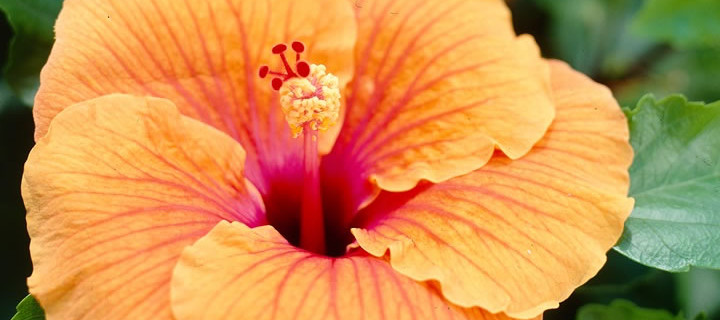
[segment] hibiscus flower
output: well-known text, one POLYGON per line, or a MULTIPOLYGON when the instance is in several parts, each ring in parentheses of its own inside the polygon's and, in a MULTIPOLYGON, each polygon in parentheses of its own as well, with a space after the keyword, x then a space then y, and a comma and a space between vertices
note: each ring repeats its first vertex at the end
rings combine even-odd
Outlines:
POLYGON ((56 42, 43 73, 34 111, 37 143, 27 161, 23 183, 34 270, 28 285, 50 319, 476 319, 540 318, 598 271, 605 261, 605 252, 616 242, 634 202, 626 196, 629 183, 627 170, 632 158, 625 119, 609 91, 560 62, 543 60, 531 36, 516 36, 503 0, 375 0, 371 1, 211 0, 66 0, 56 25, 56 42))

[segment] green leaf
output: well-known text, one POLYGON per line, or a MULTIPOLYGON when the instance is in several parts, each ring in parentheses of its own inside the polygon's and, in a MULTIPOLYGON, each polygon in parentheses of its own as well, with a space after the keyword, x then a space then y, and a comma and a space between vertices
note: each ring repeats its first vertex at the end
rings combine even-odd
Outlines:
POLYGON ((706 105, 702 103, 688 102, 683 96, 672 96, 658 101, 652 96, 647 96, 640 100, 635 109, 626 111, 630 128, 630 141, 635 151, 635 159, 630 169, 631 185, 629 194, 635 198, 635 208, 626 223, 624 233, 615 249, 635 261, 653 267, 670 271, 686 271, 692 266, 720 268, 720 102, 706 105))
POLYGON ((712 270, 696 268, 692 268, 688 273, 677 274, 677 288, 676 292, 681 309, 690 315, 703 312, 715 318, 720 317, 720 270, 712 270))
POLYGON ((681 47, 719 45, 720 33, 720 1, 714 0, 647 0, 633 23, 632 28, 636 33, 681 47))
POLYGON ((0 113, 5 110, 14 108, 19 107, 25 108, 25 104, 19 100, 10 87, 5 79, 0 78, 0 113))
POLYGON ((555 58, 559 58, 570 63, 574 68, 590 75, 601 75, 607 78, 619 77, 630 69, 653 45, 651 41, 638 37, 633 34, 626 32, 636 12, 641 8, 642 0, 534 0, 541 7, 552 17, 548 22, 550 26, 550 35, 549 39, 552 52, 543 52, 555 58))
POLYGON ((42 308, 32 295, 27 295, 17 306, 17 313, 9 320, 44 320, 45 316, 44 312, 42 308))
POLYGON ((673 316, 669 311, 643 308, 638 307, 631 302, 626 300, 615 300, 608 306, 597 304, 589 304, 582 307, 577 314, 576 320, 686 320, 682 315, 673 316))
POLYGON ((0 0, 0 8, 5 14, 14 31, 14 35, 10 45, 7 63, 4 72, 9 85, 16 95, 27 105, 32 105, 39 82, 39 72, 46 61, 53 43, 53 26, 62 4, 62 0, 0 0))
POLYGON ((695 320, 708 320, 708 318, 706 314, 702 313, 698 314, 694 319, 695 320))
POLYGON ((642 74, 616 83, 613 87, 613 92, 622 105, 633 105, 643 96, 648 93, 652 93, 658 96, 666 96, 676 92, 683 92, 690 100, 709 101, 716 101, 720 99, 720 88, 717 81, 717 76, 720 72, 720 47, 718 48, 705 48, 671 51, 655 59, 642 74))

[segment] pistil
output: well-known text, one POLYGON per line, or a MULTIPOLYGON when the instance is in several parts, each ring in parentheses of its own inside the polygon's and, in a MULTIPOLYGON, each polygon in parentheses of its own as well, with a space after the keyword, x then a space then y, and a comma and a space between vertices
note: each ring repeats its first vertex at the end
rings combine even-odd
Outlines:
POLYGON ((259 71, 259 75, 262 79, 269 74, 275 76, 271 81, 272 89, 279 91, 281 107, 292 134, 296 139, 302 134, 304 140, 303 157, 304 171, 302 189, 302 198, 300 214, 300 246, 305 249, 316 253, 325 254, 326 250, 324 220, 322 205, 319 169, 318 138, 318 132, 326 130, 336 124, 339 117, 340 101, 340 94, 337 77, 326 72, 325 66, 310 64, 300 59, 300 55, 304 50, 304 45, 296 40, 291 46, 296 53, 295 70, 292 69, 284 53, 287 49, 286 44, 279 44, 273 47, 272 53, 280 56, 285 72, 271 71, 268 66, 262 66, 259 71))
POLYGON ((324 222, 322 211, 320 182, 319 175, 318 134, 317 130, 312 129, 311 124, 305 124, 303 129, 304 143, 304 172, 302 198, 300 224, 300 246, 305 249, 317 253, 324 254, 326 249, 325 245, 324 222))

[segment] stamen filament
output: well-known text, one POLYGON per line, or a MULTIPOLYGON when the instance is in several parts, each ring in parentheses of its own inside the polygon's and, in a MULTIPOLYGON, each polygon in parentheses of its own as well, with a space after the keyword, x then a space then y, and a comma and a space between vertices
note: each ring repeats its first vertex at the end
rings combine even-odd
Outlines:
POLYGON ((269 71, 268 74, 279 76, 285 78, 289 77, 289 75, 287 74, 282 73, 274 71, 269 71))
POLYGON ((324 224, 324 220, 322 212, 321 193, 319 175, 318 138, 318 131, 313 129, 311 123, 306 123, 303 128, 304 142, 304 173, 301 210, 300 223, 300 245, 307 250, 320 254, 324 254, 326 250, 325 243, 324 224))
POLYGON ((282 61, 287 73, 291 77, 296 77, 297 75, 293 70, 290 65, 284 53, 280 53, 281 61, 282 61))

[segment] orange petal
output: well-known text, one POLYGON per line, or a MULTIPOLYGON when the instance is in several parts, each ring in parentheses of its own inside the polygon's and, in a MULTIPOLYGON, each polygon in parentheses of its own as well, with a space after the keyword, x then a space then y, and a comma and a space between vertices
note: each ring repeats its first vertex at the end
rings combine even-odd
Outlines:
POLYGON ((375 181, 382 190, 403 191, 413 188, 420 179, 438 182, 467 173, 481 167, 488 161, 496 147, 513 159, 521 157, 541 138, 553 119, 554 111, 550 96, 549 73, 533 40, 529 36, 516 37, 513 31, 509 11, 503 1, 432 0, 428 1, 402 0, 376 0, 372 1, 357 1, 358 41, 355 52, 356 66, 353 82, 348 85, 346 122, 333 151, 337 163, 353 163, 361 169, 356 174, 375 181))
MULTIPOLYGON (((271 90, 270 79, 259 79, 258 74, 259 67, 266 64, 280 71, 280 60, 269 51, 277 43, 298 40, 305 43, 306 51, 301 57, 311 62, 323 64, 344 83, 351 79, 356 28, 351 7, 346 1, 328 0, 301 1, 295 0, 113 0, 103 1, 85 0, 67 0, 56 24, 56 42, 42 75, 35 106, 36 138, 43 137, 53 116, 69 105, 109 93, 125 93, 166 98, 175 103, 183 114, 200 120, 223 131, 240 142, 248 153, 248 176, 264 194, 269 187, 264 185, 269 172, 295 163, 287 163, 297 157, 302 139, 293 139, 282 116, 276 94, 271 90)), ((294 55, 289 55, 290 64, 294 63, 294 55)), ((328 140, 323 148, 329 149, 328 140)))
POLYGON ((608 90, 559 62, 552 62, 553 88, 557 105, 557 116, 547 135, 523 159, 511 160, 499 154, 481 170, 434 185, 426 184, 404 194, 383 193, 364 213, 364 229, 352 229, 360 246, 373 255, 383 256, 389 251, 391 264, 395 270, 416 280, 435 280, 439 282, 444 296, 450 301, 464 307, 474 306, 520 318, 536 316, 547 309, 555 307, 577 287, 594 275, 604 263, 605 255, 621 234, 624 221, 632 209, 633 201, 626 197, 629 184, 628 169, 632 156, 625 117, 608 90))
POLYGON ((359 319, 510 319, 503 315, 493 315, 478 309, 464 309, 448 304, 432 286, 416 282, 395 272, 385 261, 361 253, 341 258, 331 258, 315 255, 289 245, 276 230, 269 226, 264 226, 253 229, 238 223, 220 222, 209 234, 184 250, 172 276, 172 307, 176 320, 224 319, 292 319, 296 320, 335 319, 350 320, 359 319))
POLYGON ((219 220, 234 220, 253 225, 264 223, 262 208, 255 199, 257 192, 243 176, 244 152, 239 144, 223 133, 198 121, 182 116, 171 102, 163 99, 134 97, 125 95, 109 95, 70 107, 56 117, 45 136, 38 141, 26 163, 22 189, 27 211, 28 229, 31 239, 30 248, 34 270, 28 281, 30 291, 42 304, 49 319, 170 319, 169 284, 172 269, 183 248, 208 232, 219 220))

